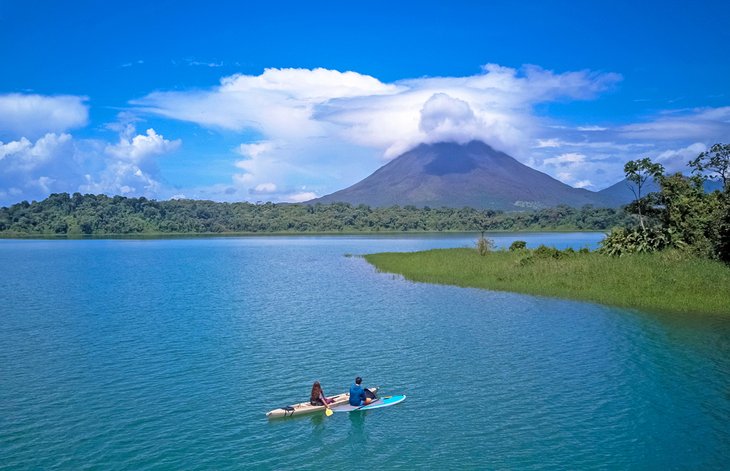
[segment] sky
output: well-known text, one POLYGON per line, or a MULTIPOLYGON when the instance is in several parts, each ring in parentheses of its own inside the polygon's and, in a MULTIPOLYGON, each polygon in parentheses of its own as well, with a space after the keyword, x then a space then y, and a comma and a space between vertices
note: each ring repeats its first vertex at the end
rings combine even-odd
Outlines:
POLYGON ((424 1, 301 2, 167 1, 0 1, 0 206, 41 199, 58 192, 233 201, 302 202, 350 186, 419 143, 478 139, 567 184, 596 191, 622 180, 625 161, 648 156, 672 171, 682 171, 689 160, 716 142, 730 143, 730 2, 424 1))

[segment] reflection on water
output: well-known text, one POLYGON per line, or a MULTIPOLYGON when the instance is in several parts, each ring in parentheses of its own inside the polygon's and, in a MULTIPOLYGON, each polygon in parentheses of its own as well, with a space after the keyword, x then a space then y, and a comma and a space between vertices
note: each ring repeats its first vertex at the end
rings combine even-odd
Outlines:
POLYGON ((348 413, 349 419, 352 426, 350 430, 351 437, 357 441, 363 441, 367 438, 364 426, 365 422, 365 418, 369 411, 356 411, 348 413))

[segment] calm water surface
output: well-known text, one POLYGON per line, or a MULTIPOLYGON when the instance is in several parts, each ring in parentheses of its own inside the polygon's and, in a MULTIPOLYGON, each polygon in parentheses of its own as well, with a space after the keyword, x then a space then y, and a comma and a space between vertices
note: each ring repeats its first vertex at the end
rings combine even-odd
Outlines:
MULTIPOLYGON (((422 236, 404 237, 268 237, 162 240, 0 241, 0 469, 336 469, 340 468, 591 469, 725 469, 730 461, 730 322, 722 319, 649 315, 588 304, 505 293, 411 283, 376 271, 360 258, 343 255, 473 245, 474 235, 422 236), (408 394, 408 399, 398 406, 374 411, 267 421, 265 411, 307 398, 313 379, 321 380, 327 394, 345 391, 356 374, 368 385, 380 385, 384 394, 408 394)), ((602 234, 549 234, 496 235, 497 244, 505 246, 517 239, 563 247, 594 247, 602 234)))

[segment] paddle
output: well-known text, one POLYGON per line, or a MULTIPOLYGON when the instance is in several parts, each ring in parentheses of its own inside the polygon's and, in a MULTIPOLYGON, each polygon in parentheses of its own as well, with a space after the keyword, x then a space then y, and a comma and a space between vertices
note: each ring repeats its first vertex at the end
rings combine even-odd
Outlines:
MULTIPOLYGON (((370 399, 370 402, 367 402, 367 400, 360 406, 353 410, 359 410, 376 402, 382 398, 378 398, 376 394, 372 392, 369 388, 365 388, 365 394, 367 399, 370 399)), ((375 390, 379 389, 376 386, 375 390)))
POLYGON ((376 398, 374 399, 373 399, 369 402, 367 402, 360 406, 356 409, 354 410, 359 410, 371 405, 377 402, 383 398, 376 398))
POLYGON ((321 394, 321 398, 324 406, 325 408, 325 415, 328 417, 332 415, 333 415, 333 411, 330 408, 327 402, 327 398, 323 395, 325 394, 321 394))

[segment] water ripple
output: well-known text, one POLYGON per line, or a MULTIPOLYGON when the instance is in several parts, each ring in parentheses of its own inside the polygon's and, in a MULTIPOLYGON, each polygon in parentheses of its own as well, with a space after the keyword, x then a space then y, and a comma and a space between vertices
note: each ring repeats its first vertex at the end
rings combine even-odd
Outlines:
MULTIPOLYGON (((413 283, 378 273, 358 257, 346 258, 342 254, 471 245, 470 238, 289 237, 158 241, 0 241, 0 262, 7 273, 0 286, 3 303, 0 326, 0 467, 11 469, 299 469, 347 467, 497 469, 686 468, 719 469, 730 460, 728 421, 730 414, 730 325, 726 320, 647 315, 576 302, 413 283), (319 379, 329 394, 345 390, 356 374, 383 387, 383 394, 406 393, 409 399, 395 407, 374 411, 269 421, 263 416, 268 409, 306 399, 312 380, 319 379)), ((578 247, 596 242, 574 235, 563 237, 578 247)))

